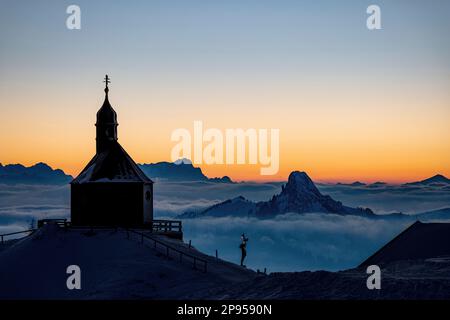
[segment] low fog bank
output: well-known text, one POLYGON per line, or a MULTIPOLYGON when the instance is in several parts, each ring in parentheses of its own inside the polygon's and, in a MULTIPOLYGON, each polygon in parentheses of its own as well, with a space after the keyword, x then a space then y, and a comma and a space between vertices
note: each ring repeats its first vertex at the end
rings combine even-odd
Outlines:
POLYGON ((192 244, 198 249, 213 256, 217 248, 220 258, 239 264, 240 254, 240 235, 244 232, 249 239, 246 266, 262 270, 266 267, 269 272, 280 271, 325 270, 335 271, 351 268, 356 266, 413 222, 394 220, 375 220, 353 216, 342 216, 330 214, 287 214, 263 221, 255 218, 232 218, 234 217, 192 219, 184 220, 183 224, 185 241, 192 240, 192 244))

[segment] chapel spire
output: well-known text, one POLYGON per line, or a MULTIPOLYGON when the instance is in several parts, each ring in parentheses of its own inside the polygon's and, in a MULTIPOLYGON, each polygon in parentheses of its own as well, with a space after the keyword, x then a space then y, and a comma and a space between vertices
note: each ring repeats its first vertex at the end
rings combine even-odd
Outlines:
POLYGON ((97 154, 107 150, 118 140, 117 128, 118 124, 117 119, 117 115, 116 113, 110 104, 108 98, 109 88, 108 86, 111 81, 108 75, 106 75, 103 82, 105 83, 105 98, 104 102, 102 106, 97 113, 96 132, 96 146, 97 154))
POLYGON ((108 86, 109 82, 110 84, 110 79, 108 75, 105 75, 105 78, 103 82, 105 83, 105 88, 104 90, 106 95, 106 99, 108 96, 109 89, 108 86))

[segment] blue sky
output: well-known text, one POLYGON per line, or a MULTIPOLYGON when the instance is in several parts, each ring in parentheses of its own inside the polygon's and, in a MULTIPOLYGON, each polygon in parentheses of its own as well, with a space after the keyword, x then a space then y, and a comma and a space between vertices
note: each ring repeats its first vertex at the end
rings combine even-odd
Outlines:
MULTIPOLYGON (((294 163, 297 156, 288 150, 312 150, 320 142, 300 140, 313 130, 324 135, 319 138, 335 145, 351 145, 357 123, 370 122, 361 127, 372 132, 367 141, 382 127, 389 127, 388 133, 371 145, 376 146, 396 137, 390 147, 400 151, 403 158, 417 159, 420 154, 434 154, 433 160, 410 167, 409 171, 420 172, 421 177, 439 172, 448 174, 449 153, 438 153, 449 143, 444 137, 450 133, 444 119, 449 117, 450 55, 450 18, 450 2, 444 0, 340 1, 236 0, 218 1, 195 0, 183 1, 17 1, 1 0, 0 5, 0 116, 4 119, 21 119, 24 127, 14 126, 8 121, 0 122, 0 144, 6 155, 0 157, 2 163, 46 161, 75 175, 92 154, 94 144, 88 149, 78 141, 92 138, 93 116, 102 99, 101 80, 106 72, 111 76, 113 105, 118 108, 121 125, 119 135, 140 162, 167 160, 170 133, 174 128, 190 126, 194 120, 202 120, 212 127, 281 128, 286 163, 282 178, 300 165, 320 179, 344 177, 329 164, 316 167, 315 163, 325 159, 302 154, 298 163, 294 163), (370 31, 366 28, 367 8, 372 3, 381 7, 382 30, 370 31), (81 30, 68 30, 65 25, 67 17, 66 9, 71 3, 81 7, 81 30), (23 145, 30 150, 43 141, 45 152, 17 150, 14 145, 23 145), (337 141, 331 141, 335 132, 343 127, 350 133, 337 141), (440 145, 428 150, 428 140, 441 141, 440 145), (425 131, 421 133, 424 141, 413 132, 419 127, 425 131), (141 146, 152 140, 152 151, 141 146), (291 119, 305 119, 300 127, 291 119), (434 126, 422 128, 421 120, 434 126), (36 136, 36 140, 23 136, 30 133, 36 136), (410 140, 417 143, 412 151, 410 140), (64 129, 64 139, 58 137, 64 129), (57 147, 66 144, 67 150, 57 147)), ((368 167, 350 179, 377 179, 374 167, 368 167)), ((388 179, 395 164, 386 164, 379 179, 388 179)), ((210 175, 226 174, 221 168, 210 175)), ((357 158, 346 151, 345 158, 357 158)), ((397 179, 407 176, 405 171, 397 179)), ((330 147, 321 144, 322 150, 330 147)))
POLYGON ((386 53, 396 53, 391 58, 398 68, 431 68, 449 58, 449 43, 444 39, 450 28, 448 16, 450 5, 446 0, 418 1, 256 1, 79 1, 6 1, 2 0, 0 38, 2 42, 1 67, 16 70, 21 66, 34 69, 39 67, 32 60, 40 62, 40 67, 55 69, 55 64, 82 68, 100 68, 111 65, 129 65, 129 59, 138 59, 140 63, 127 71, 136 73, 136 77, 141 78, 139 71, 149 71, 149 77, 162 73, 178 73, 195 71, 199 73, 227 72, 235 74, 237 65, 241 75, 260 70, 262 64, 267 68, 263 72, 294 73, 300 68, 308 67, 318 73, 323 69, 354 66, 361 67, 361 72, 375 69, 380 60, 384 62, 386 53), (366 28, 366 7, 375 2, 382 10, 382 32, 369 32, 366 28), (65 28, 66 8, 70 3, 79 5, 82 12, 82 31, 70 31, 65 28))

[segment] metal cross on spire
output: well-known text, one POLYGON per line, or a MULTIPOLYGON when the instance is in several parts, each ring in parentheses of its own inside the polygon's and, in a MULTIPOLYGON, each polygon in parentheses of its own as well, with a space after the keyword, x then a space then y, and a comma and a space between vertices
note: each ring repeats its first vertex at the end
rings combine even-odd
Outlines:
POLYGON ((110 80, 109 76, 107 75, 105 75, 105 78, 103 82, 106 84, 105 91, 107 94, 109 90, 108 85, 111 81, 110 80))
POLYGON ((103 82, 107 83, 106 84, 106 87, 108 87, 108 84, 111 82, 109 76, 107 75, 105 75, 105 78, 103 82))

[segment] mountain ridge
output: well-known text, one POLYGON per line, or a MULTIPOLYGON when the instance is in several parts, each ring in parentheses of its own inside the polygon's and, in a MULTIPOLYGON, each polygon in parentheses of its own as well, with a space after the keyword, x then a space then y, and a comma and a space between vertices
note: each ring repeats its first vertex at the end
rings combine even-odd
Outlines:
POLYGON ((233 216, 253 216, 261 218, 268 217, 272 217, 279 214, 291 213, 310 213, 314 212, 339 214, 344 215, 353 215, 370 216, 375 215, 370 208, 354 208, 346 206, 327 195, 322 195, 313 182, 305 172, 295 171, 289 175, 288 183, 282 186, 281 193, 274 195, 269 201, 253 202, 241 196, 218 203, 199 212, 187 212, 178 216, 180 218, 193 218, 201 216, 228 216, 231 211, 233 216))
MULTIPOLYGON (((53 184, 62 184, 69 181, 74 178, 60 169, 54 169, 44 162, 39 162, 28 167, 19 163, 4 165, 0 162, 0 183, 7 184, 25 184, 29 183, 34 184, 46 183, 53 184)), ((138 164, 139 166, 149 178, 171 181, 198 181, 205 182, 234 183, 234 181, 228 176, 210 178, 203 173, 200 167, 194 167, 190 161, 185 159, 181 159, 172 163, 165 161, 153 163, 146 163, 138 164)), ((437 174, 433 176, 420 181, 408 182, 399 186, 418 186, 422 185, 429 186, 435 186, 450 185, 450 179, 441 174, 437 174)), ((336 183, 337 186, 374 188, 385 186, 386 182, 377 182, 370 184, 358 181, 351 183, 336 183)))
POLYGON ((202 171, 200 167, 194 167, 190 162, 182 161, 178 161, 174 163, 165 161, 153 163, 148 163, 138 164, 139 166, 149 178, 154 179, 161 179, 171 181, 205 181, 223 183, 234 183, 228 176, 208 178, 202 171))
MULTIPOLYGON (((69 183, 74 178, 60 169, 54 169, 44 162, 39 162, 30 166, 25 166, 21 164, 12 164, 4 165, 0 163, 0 184, 6 184, 10 185, 17 184, 29 184, 56 185, 69 183)), ((201 168, 195 167, 189 162, 182 161, 174 163, 166 162, 161 162, 145 164, 139 164, 139 166, 149 178, 171 181, 196 181, 222 183, 235 183, 227 176, 210 178, 203 174, 201 168)))
POLYGON ((35 164, 27 167, 21 164, 9 164, 4 166, 0 162, 0 183, 7 184, 64 184, 68 183, 72 180, 72 176, 65 173, 60 169, 54 169, 45 163, 39 162, 35 164))

